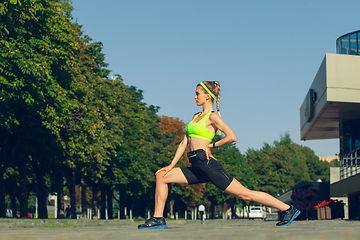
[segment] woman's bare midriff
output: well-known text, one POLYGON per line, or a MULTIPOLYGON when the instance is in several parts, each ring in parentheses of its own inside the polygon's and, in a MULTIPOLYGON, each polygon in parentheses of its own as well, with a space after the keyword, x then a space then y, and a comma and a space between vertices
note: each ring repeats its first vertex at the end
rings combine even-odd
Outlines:
POLYGON ((190 145, 190 151, 195 151, 193 150, 201 149, 205 150, 208 146, 210 142, 202 139, 193 137, 189 137, 190 142, 189 147, 190 145))

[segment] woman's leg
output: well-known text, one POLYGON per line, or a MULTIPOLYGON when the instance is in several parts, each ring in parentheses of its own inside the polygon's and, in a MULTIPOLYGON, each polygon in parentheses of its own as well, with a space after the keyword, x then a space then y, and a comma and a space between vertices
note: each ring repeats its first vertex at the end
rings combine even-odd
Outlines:
POLYGON ((224 191, 234 196, 247 201, 251 201, 256 202, 261 204, 279 209, 280 211, 284 211, 290 208, 290 206, 284 203, 270 195, 264 192, 250 190, 245 187, 239 182, 235 179, 233 179, 233 180, 229 186, 224 191))
POLYGON ((166 201, 168 194, 168 183, 176 183, 186 185, 188 184, 187 180, 184 175, 181 169, 179 168, 174 168, 164 176, 161 174, 156 175, 156 180, 155 201, 155 206, 154 217, 163 217, 163 213, 166 201))

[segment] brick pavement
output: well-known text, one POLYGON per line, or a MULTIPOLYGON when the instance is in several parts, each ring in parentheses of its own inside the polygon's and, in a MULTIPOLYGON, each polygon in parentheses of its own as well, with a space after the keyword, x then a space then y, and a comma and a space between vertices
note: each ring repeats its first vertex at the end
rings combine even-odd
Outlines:
POLYGON ((19 239, 33 240, 34 239, 52 239, 56 240, 69 239, 89 240, 96 239, 104 240, 107 239, 139 239, 143 240, 152 239, 169 239, 173 240, 178 239, 204 239, 209 240, 222 239, 220 240, 235 239, 303 239, 310 240, 315 239, 338 240, 342 239, 351 240, 355 239, 360 240, 360 221, 335 220, 305 221, 294 221, 289 227, 275 227, 276 221, 268 221, 256 220, 250 221, 246 219, 235 219, 231 220, 206 220, 204 224, 199 221, 193 221, 189 220, 185 221, 167 220, 169 229, 161 230, 138 230, 137 225, 143 222, 122 222, 99 226, 77 227, 43 227, 21 228, 0 228, 0 240, 19 239))

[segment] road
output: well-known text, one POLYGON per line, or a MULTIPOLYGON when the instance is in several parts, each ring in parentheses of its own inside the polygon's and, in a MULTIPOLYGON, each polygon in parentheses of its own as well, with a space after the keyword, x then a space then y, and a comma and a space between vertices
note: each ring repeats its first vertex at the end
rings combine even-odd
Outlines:
POLYGON ((160 230, 138 230, 137 225, 143 222, 128 222, 125 224, 119 220, 119 224, 111 224, 99 226, 77 227, 53 227, 11 228, 0 228, 0 240, 19 239, 33 240, 34 239, 55 240, 72 239, 83 240, 132 239, 139 239, 143 240, 152 239, 169 239, 173 240, 178 239, 200 239, 213 240, 218 239, 222 240, 233 239, 265 239, 269 240, 276 239, 303 239, 310 240, 314 239, 338 240, 342 239, 351 240, 355 239, 360 240, 360 221, 336 220, 295 221, 289 227, 275 227, 276 221, 268 221, 256 220, 250 221, 246 219, 234 219, 232 220, 206 220, 204 224, 199 221, 193 221, 189 220, 185 221, 168 220, 168 229, 160 230))

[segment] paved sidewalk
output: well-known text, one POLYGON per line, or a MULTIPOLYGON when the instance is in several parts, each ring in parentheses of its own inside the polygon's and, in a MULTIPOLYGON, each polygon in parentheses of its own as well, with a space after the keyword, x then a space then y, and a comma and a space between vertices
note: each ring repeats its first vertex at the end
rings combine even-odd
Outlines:
POLYGON ((87 227, 51 227, 29 228, 0 228, 0 240, 17 239, 24 239, 28 240, 39 239, 52 239, 56 240, 69 239, 89 240, 96 239, 104 240, 111 239, 139 239, 143 240, 152 239, 164 239, 168 240, 181 239, 201 239, 212 240, 219 239, 223 240, 232 239, 265 239, 269 240, 276 239, 297 239, 316 240, 320 239, 329 240, 338 240, 342 239, 351 240, 355 239, 360 240, 360 221, 334 220, 300 221, 296 221, 287 227, 275 227, 276 221, 268 221, 256 220, 250 221, 246 219, 235 219, 231 220, 207 220, 202 224, 198 221, 193 221, 189 220, 185 221, 167 221, 169 229, 159 230, 138 230, 137 225, 143 222, 136 222, 128 224, 118 224, 104 225, 95 227, 91 226, 87 227))

